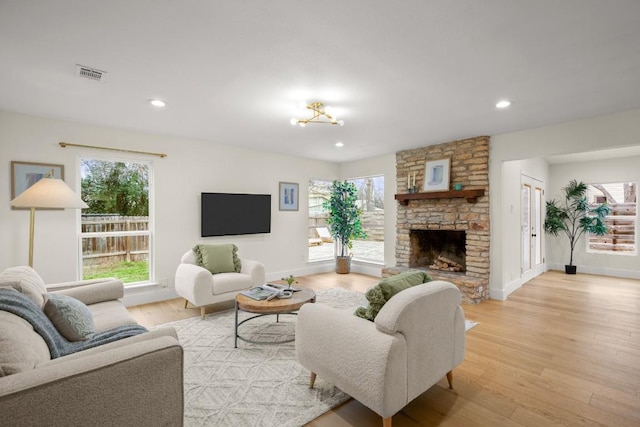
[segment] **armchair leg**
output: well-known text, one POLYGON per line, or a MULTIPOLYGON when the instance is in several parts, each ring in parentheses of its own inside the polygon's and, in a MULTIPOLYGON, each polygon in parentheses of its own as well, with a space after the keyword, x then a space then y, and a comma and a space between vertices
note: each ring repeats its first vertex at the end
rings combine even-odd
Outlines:
POLYGON ((452 383, 453 379, 452 371, 449 371, 446 375, 447 381, 448 379, 449 388, 452 389, 453 389, 452 383))
POLYGON ((188 305, 188 300, 185 299, 185 301, 184 308, 187 309, 188 305))
POLYGON ((205 307, 203 306, 200 307, 201 319, 203 319, 204 321, 205 315, 205 307))
POLYGON ((387 417, 389 418, 383 418, 383 427, 392 427, 392 417, 387 417))
POLYGON ((312 372, 311 371, 310 378, 310 382, 309 387, 311 390, 314 386, 315 381, 317 376, 316 373, 312 372))

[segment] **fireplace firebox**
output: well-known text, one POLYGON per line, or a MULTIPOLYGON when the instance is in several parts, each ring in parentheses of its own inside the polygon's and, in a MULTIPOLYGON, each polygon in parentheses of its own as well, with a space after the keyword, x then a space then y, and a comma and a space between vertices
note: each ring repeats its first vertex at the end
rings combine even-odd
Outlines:
POLYGON ((466 272, 466 232, 457 230, 410 230, 410 248, 409 267, 416 267, 455 272, 466 272))

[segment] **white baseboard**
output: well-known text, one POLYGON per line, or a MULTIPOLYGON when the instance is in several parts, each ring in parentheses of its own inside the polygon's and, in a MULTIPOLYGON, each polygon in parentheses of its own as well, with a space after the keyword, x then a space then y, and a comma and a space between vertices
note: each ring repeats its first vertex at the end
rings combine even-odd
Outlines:
MULTIPOLYGON (((601 275, 613 277, 636 279, 640 279, 640 271, 626 270, 595 266, 581 265, 577 265, 577 272, 587 274, 601 275)), ((504 289, 490 289, 490 298, 503 301, 507 299, 509 295, 521 287, 522 287, 525 282, 522 278, 518 278, 508 283, 504 289)), ((544 271, 553 270, 558 270, 564 272, 564 264, 547 264, 544 271)))
MULTIPOLYGON (((267 273, 266 277, 267 281, 272 281, 279 280, 292 274, 294 277, 307 275, 325 273, 335 271, 336 267, 334 259, 329 261, 309 263, 306 267, 292 271, 281 272, 277 273, 267 273)), ((382 277, 382 266, 376 264, 372 264, 356 261, 352 261, 351 266, 351 272, 364 274, 376 277, 382 277)))
POLYGON ((383 267, 378 265, 365 264, 356 262, 352 262, 351 267, 351 272, 363 274, 375 277, 382 277, 382 271, 383 267))
POLYGON ((178 298, 177 294, 173 288, 153 286, 143 288, 125 289, 125 294, 122 300, 123 304, 127 307, 132 306, 163 301, 178 298))
POLYGON ((279 280, 283 277, 287 277, 292 274, 295 277, 329 272, 335 270, 335 262, 331 261, 324 262, 312 263, 307 266, 306 267, 294 270, 289 270, 285 272, 274 272, 266 274, 266 281, 274 281, 279 280))
POLYGON ((504 289, 496 289, 490 288, 489 293, 489 298, 499 300, 503 301, 506 300, 509 295, 518 289, 524 284, 522 278, 518 278, 508 283, 504 289))
MULTIPOLYGON (((619 269, 598 266, 582 265, 577 265, 577 272, 581 273, 616 277, 634 279, 640 279, 640 271, 619 269)), ((549 264, 549 269, 554 270, 565 271, 564 264, 549 264)))

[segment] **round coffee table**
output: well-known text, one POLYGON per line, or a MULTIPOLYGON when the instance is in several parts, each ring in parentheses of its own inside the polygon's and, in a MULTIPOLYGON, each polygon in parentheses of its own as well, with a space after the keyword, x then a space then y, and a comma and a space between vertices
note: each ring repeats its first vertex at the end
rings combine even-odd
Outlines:
POLYGON ((315 292, 310 289, 301 289, 300 291, 294 292, 292 298, 275 298, 269 301, 265 300, 255 300, 242 294, 237 295, 235 301, 235 316, 234 347, 237 348, 237 344, 238 338, 248 343, 261 344, 279 344, 293 341, 295 339, 290 339, 273 342, 261 342, 248 339, 239 335, 238 330, 239 326, 250 320, 267 315, 276 315, 276 322, 278 322, 280 314, 288 314, 297 315, 296 311, 303 305, 307 303, 315 303, 316 297, 315 292), (238 313, 240 310, 251 313, 257 314, 238 323, 238 313))

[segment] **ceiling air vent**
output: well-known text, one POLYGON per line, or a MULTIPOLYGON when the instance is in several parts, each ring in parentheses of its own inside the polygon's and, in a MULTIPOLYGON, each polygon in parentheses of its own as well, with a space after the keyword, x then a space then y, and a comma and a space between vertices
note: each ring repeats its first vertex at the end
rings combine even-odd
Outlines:
POLYGON ((78 64, 76 64, 76 74, 77 76, 85 78, 96 81, 103 81, 105 77, 106 71, 104 71, 89 67, 78 64))

